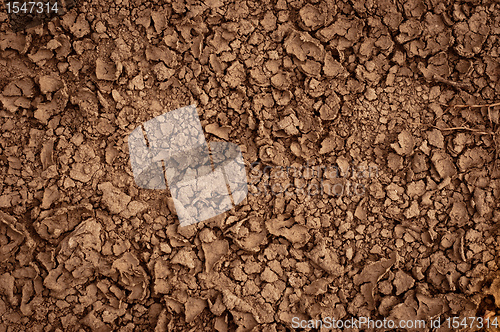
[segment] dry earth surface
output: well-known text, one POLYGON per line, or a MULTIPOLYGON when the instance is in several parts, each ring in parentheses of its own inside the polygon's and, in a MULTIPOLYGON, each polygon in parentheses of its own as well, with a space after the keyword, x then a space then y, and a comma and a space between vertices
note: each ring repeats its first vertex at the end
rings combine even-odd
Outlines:
POLYGON ((321 1, 287 0, 268 1, 182 0, 150 1, 124 0, 81 1, 76 7, 44 24, 15 32, 4 9, 0 17, 0 331, 292 331, 292 318, 309 319, 362 317, 400 319, 424 319, 460 316, 493 317, 500 315, 500 120, 500 5, 494 1, 472 0, 321 1), (209 141, 225 140, 241 145, 250 183, 248 198, 228 213, 192 226, 180 227, 167 190, 143 190, 135 184, 129 161, 127 135, 144 121, 188 104, 196 104, 209 141), (339 175, 320 171, 326 166, 339 169, 339 175), (292 166, 298 173, 282 172, 292 166))

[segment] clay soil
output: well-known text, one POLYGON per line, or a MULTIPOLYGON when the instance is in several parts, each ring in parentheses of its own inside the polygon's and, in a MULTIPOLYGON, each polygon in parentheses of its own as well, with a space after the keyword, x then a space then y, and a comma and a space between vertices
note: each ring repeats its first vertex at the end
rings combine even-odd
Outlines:
MULTIPOLYGON (((0 331, 294 331, 293 319, 358 318, 403 320, 500 316, 500 104, 500 4, 484 0, 277 1, 175 0, 159 1, 103 0, 81 2, 68 12, 38 26, 14 31, 4 9, 0 17, 0 331), (180 227, 168 190, 147 190, 136 186, 129 161, 128 134, 143 122, 171 110, 195 103, 209 143, 220 140, 237 143, 243 151, 249 182, 249 194, 241 204, 220 216, 191 226, 180 227)), ((461 325, 457 330, 474 331, 480 328, 461 325)), ((481 330, 500 331, 493 326, 481 330)))

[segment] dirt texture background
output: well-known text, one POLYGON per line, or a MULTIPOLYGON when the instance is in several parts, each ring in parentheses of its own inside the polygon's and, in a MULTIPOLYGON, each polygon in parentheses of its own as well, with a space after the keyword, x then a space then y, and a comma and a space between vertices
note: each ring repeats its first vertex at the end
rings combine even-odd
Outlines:
POLYGON ((500 315, 500 142, 499 119, 500 73, 500 5, 492 1, 411 0, 321 1, 285 0, 270 1, 180 0, 165 1, 105 0, 84 1, 61 17, 25 31, 12 32, 5 10, 0 15, 0 331, 291 331, 293 316, 307 319, 360 317, 406 319, 466 316, 494 317, 500 315), (127 135, 143 122, 173 109, 195 103, 209 141, 224 140, 241 145, 251 183, 247 199, 228 213, 192 226, 179 228, 168 190, 147 190, 136 187, 129 161, 127 135), (341 176, 328 178, 316 171, 278 177, 279 167, 337 165, 341 176), (295 188, 331 184, 347 191, 309 194, 295 188), (268 192, 265 187, 291 185, 285 193, 268 192), (352 171, 363 168, 377 170, 367 177, 352 171), (364 190, 354 195, 347 192, 355 182, 364 190))

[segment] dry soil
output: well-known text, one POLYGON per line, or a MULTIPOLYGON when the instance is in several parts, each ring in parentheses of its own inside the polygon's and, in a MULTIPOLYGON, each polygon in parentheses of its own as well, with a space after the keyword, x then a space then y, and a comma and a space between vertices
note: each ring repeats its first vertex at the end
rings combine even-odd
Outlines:
POLYGON ((292 317, 303 319, 370 317, 374 319, 423 319, 456 317, 498 317, 500 313, 500 120, 500 4, 485 0, 224 1, 167 0, 163 1, 105 0, 84 2, 45 23, 17 31, 3 8, 0 20, 0 331, 292 331, 292 317), (166 112, 195 103, 209 141, 224 140, 241 145, 250 183, 248 198, 228 213, 192 226, 180 227, 167 190, 143 190, 135 184, 129 161, 127 135, 141 123, 166 112))

